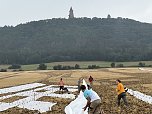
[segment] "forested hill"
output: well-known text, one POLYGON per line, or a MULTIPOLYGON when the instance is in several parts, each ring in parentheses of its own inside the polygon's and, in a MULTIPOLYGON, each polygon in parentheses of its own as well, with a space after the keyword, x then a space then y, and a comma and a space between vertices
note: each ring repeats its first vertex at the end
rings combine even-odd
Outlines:
POLYGON ((102 18, 104 19, 96 18, 78 18, 74 19, 52 19, 30 22, 25 24, 21 24, 14 27, 10 27, 6 26, 0 28, 0 64, 12 64, 16 63, 21 64, 26 64, 47 62, 58 61, 71 61, 75 60, 84 61, 82 60, 88 61, 92 60, 117 61, 124 61, 147 60, 152 60, 152 24, 142 23, 134 20, 128 19, 116 18, 118 19, 110 18, 102 18))

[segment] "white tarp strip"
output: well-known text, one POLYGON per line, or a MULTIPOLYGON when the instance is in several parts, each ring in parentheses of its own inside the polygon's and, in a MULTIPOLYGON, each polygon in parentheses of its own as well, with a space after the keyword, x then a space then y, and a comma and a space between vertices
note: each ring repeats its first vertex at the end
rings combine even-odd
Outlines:
POLYGON ((139 99, 146 102, 147 103, 152 104, 152 97, 148 95, 146 95, 138 91, 134 91, 130 89, 128 89, 128 93, 132 95, 138 99, 139 99))
POLYGON ((3 94, 12 92, 16 92, 28 89, 33 89, 31 88, 39 87, 44 85, 46 84, 38 83, 34 83, 30 84, 27 84, 13 87, 6 88, 0 89, 0 94, 3 94))
POLYGON ((86 89, 88 89, 86 81, 83 79, 83 84, 81 84, 86 86, 86 89))

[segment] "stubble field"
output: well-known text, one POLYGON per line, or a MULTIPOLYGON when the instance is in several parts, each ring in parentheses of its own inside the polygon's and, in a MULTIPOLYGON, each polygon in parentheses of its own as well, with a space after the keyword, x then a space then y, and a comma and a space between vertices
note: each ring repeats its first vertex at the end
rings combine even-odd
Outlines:
MULTIPOLYGON (((53 84, 58 85, 58 83, 61 77, 63 78, 65 84, 68 85, 77 85, 77 80, 81 77, 88 81, 89 76, 91 75, 94 79, 93 89, 97 92, 102 99, 102 104, 101 106, 102 108, 106 114, 152 114, 152 104, 149 104, 139 100, 132 96, 128 94, 127 93, 127 98, 129 103, 129 107, 125 107, 122 102, 122 104, 121 109, 118 109, 116 101, 117 99, 117 95, 115 91, 116 86, 115 81, 116 79, 120 79, 124 85, 128 88, 139 91, 145 94, 150 95, 152 96, 152 74, 151 69, 125 68, 106 68, 108 69, 88 70, 68 70, 56 71, 52 70, 38 71, 28 71, 12 72, 0 73, 0 88, 8 87, 23 84, 37 82, 43 83, 48 85, 52 85, 53 84)), ((57 105, 53 106, 52 111, 45 112, 44 114, 64 114, 64 110, 65 106, 69 104, 72 100, 70 99, 58 99, 51 97, 45 97, 38 99, 47 102, 52 101, 57 102, 57 105)), ((0 112, 0 114, 10 114, 14 113, 21 114, 31 114, 38 113, 38 111, 32 111, 15 107, 2 112, 0 112)))

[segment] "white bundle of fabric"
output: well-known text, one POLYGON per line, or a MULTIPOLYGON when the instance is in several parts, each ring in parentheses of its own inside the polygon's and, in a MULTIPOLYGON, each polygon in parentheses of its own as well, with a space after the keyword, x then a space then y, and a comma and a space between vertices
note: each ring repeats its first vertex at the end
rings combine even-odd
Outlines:
MULTIPOLYGON (((86 98, 84 96, 82 91, 81 91, 77 98, 73 101, 67 106, 65 108, 65 113, 68 114, 88 114, 88 110, 87 108, 84 112, 83 106, 84 108, 87 102, 86 98)), ((83 82, 83 86, 84 84, 87 88, 87 85, 84 79, 83 82)))

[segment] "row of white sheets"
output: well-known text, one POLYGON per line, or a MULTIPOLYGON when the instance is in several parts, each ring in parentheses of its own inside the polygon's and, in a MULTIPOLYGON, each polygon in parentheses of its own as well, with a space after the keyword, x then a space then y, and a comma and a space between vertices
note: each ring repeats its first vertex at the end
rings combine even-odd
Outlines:
MULTIPOLYGON (((73 94, 57 94, 53 92, 55 92, 59 90, 59 89, 56 85, 52 85, 46 86, 44 85, 46 84, 36 83, 32 83, 34 84, 29 84, 18 86, 7 88, 0 89, 0 93, 4 93, 15 92, 29 89, 31 88, 32 90, 31 90, 20 92, 13 94, 0 97, 0 101, 1 100, 13 97, 14 96, 24 96, 27 98, 20 99, 11 103, 0 102, 0 111, 2 111, 6 110, 10 108, 16 107, 16 106, 20 108, 26 108, 30 110, 37 110, 42 113, 42 112, 51 111, 51 107, 55 105, 57 103, 50 102, 36 101, 40 98, 46 96, 62 98, 67 98, 74 99, 75 97, 75 95, 73 94), (36 91, 41 91, 39 90, 47 90, 44 92, 38 92, 36 91), (38 87, 40 88, 33 89, 32 88, 36 88, 34 87, 38 87), (39 87, 40 86, 44 86, 45 87, 39 87)), ((72 92, 77 91, 77 90, 76 86, 64 86, 67 87, 70 92, 72 92)))

